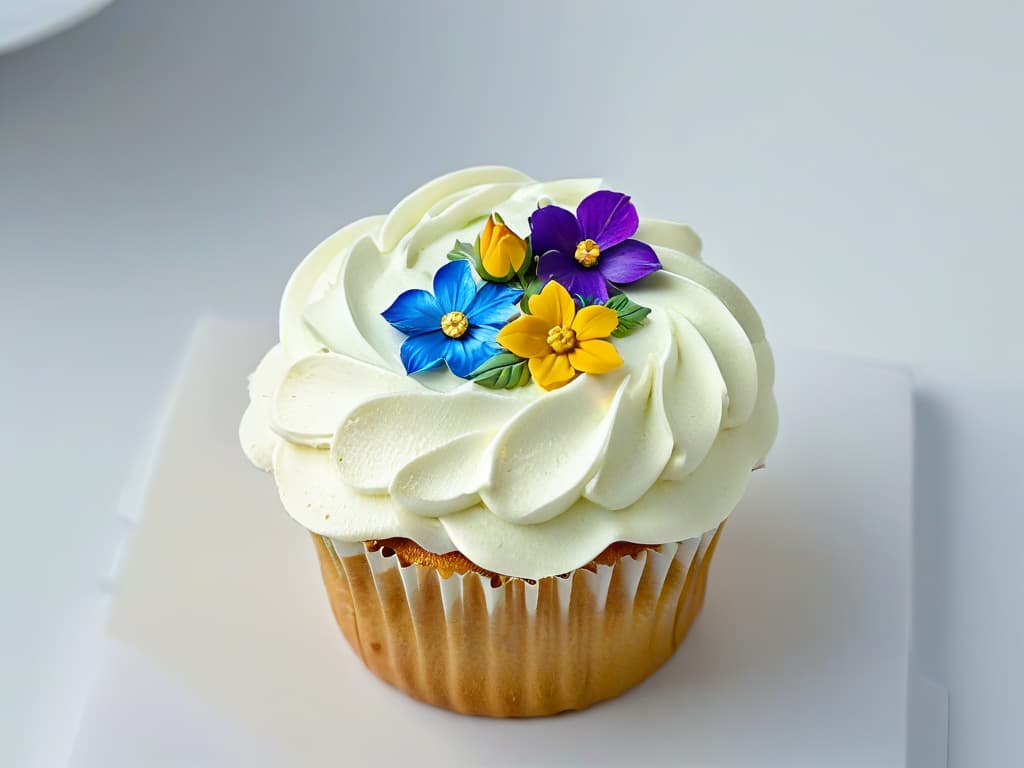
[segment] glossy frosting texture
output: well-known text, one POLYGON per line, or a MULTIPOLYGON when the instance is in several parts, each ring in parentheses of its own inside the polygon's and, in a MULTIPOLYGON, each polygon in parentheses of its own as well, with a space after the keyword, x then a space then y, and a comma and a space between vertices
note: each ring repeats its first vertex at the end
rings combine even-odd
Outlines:
POLYGON ((776 430, 772 357, 757 314, 739 289, 699 260, 700 241, 688 226, 642 218, 636 237, 654 246, 664 268, 627 289, 631 299, 652 309, 646 326, 614 343, 625 364, 609 374, 583 376, 550 393, 533 384, 513 390, 488 390, 440 370, 407 377, 398 356, 403 337, 380 316, 401 291, 427 288, 456 239, 472 242, 493 210, 520 236, 529 235, 528 216, 537 206, 554 203, 570 209, 600 185, 596 179, 538 183, 509 168, 468 168, 432 181, 401 201, 389 215, 361 220, 330 236, 301 263, 285 289, 280 316, 281 344, 270 351, 250 380, 251 403, 241 423, 241 442, 252 462, 274 473, 285 509, 307 529, 345 542, 403 536, 436 553, 457 549, 483 568, 508 575, 539 578, 579 568, 615 540, 655 544, 684 540, 712 529, 731 512, 773 442, 776 430))

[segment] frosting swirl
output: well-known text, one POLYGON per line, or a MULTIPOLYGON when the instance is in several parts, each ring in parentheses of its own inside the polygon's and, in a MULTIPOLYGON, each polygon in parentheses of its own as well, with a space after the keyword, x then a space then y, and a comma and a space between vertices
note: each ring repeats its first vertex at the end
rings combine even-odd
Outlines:
POLYGON ((274 473, 284 506, 293 518, 311 531, 344 541, 405 537, 436 553, 457 549, 483 569, 536 579, 581 567, 615 540, 657 545, 696 536, 716 526, 732 511, 775 438, 777 416, 772 392, 773 362, 760 320, 744 294, 699 259, 700 240, 688 226, 641 218, 636 237, 653 246, 664 268, 630 288, 629 297, 650 308, 648 328, 615 342, 624 365, 602 376, 583 375, 552 393, 533 386, 495 392, 437 371, 407 377, 398 356, 401 337, 380 315, 398 292, 427 287, 455 239, 471 240, 493 211, 520 237, 529 233, 528 216, 539 204, 572 207, 599 186, 593 179, 539 183, 512 169, 484 166, 446 175, 425 185, 401 201, 390 214, 356 221, 325 240, 301 262, 285 289, 280 316, 280 344, 269 352, 249 381, 251 401, 240 426, 242 445, 253 463, 274 473))

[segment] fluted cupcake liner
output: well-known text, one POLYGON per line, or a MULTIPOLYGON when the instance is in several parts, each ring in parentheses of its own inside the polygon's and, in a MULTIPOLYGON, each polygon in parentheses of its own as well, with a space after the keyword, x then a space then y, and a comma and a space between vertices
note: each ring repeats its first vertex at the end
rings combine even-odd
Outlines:
POLYGON ((624 557, 612 564, 578 569, 570 574, 535 581, 511 579, 497 586, 476 573, 444 575, 436 569, 415 564, 403 566, 396 556, 314 535, 324 580, 336 620, 350 644, 371 671, 416 699, 463 713, 503 717, 536 716, 583 708, 620 694, 662 666, 682 640, 703 603, 708 568, 722 526, 697 537, 624 557))

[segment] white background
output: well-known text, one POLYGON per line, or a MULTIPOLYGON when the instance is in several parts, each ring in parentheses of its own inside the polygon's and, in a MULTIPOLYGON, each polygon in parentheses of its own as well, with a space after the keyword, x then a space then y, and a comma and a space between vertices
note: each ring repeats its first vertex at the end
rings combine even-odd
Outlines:
POLYGON ((82 26, 44 43, 0 58, 0 416, 3 424, 0 571, 5 619, 0 636, 0 743, 28 761, 39 735, 56 732, 78 645, 73 627, 110 555, 119 490, 143 445, 195 317, 207 309, 248 314, 269 325, 283 283, 298 259, 324 235, 355 217, 387 210, 404 192, 440 173, 473 163, 504 162, 540 177, 600 174, 633 197, 643 215, 686 220, 704 236, 706 258, 739 283, 759 307, 772 339, 910 364, 917 378, 918 608, 919 664, 951 689, 950 766, 1018 765, 1024 752, 1018 701, 1024 683, 1020 477, 1024 363, 1018 309, 1024 278, 1020 206, 1024 200, 1024 6, 1011 2, 606 3, 602 2, 382 3, 121 0, 82 26))

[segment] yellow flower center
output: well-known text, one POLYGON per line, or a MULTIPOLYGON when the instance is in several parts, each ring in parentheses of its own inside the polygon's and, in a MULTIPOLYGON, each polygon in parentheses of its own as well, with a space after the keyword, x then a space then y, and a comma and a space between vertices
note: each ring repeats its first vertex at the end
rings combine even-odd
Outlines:
POLYGON ((591 239, 585 239, 577 244, 575 255, 575 260, 585 267, 591 267, 596 264, 600 255, 600 249, 597 243, 591 239))
POLYGON ((440 325, 442 332, 447 336, 454 339, 459 338, 465 334, 469 326, 468 320, 464 313, 457 311, 453 311, 446 314, 441 318, 440 325))
POLYGON ((546 341, 550 348, 557 354, 562 354, 567 353, 575 348, 577 344, 576 333, 570 328, 565 328, 561 326, 554 326, 549 330, 546 341))

